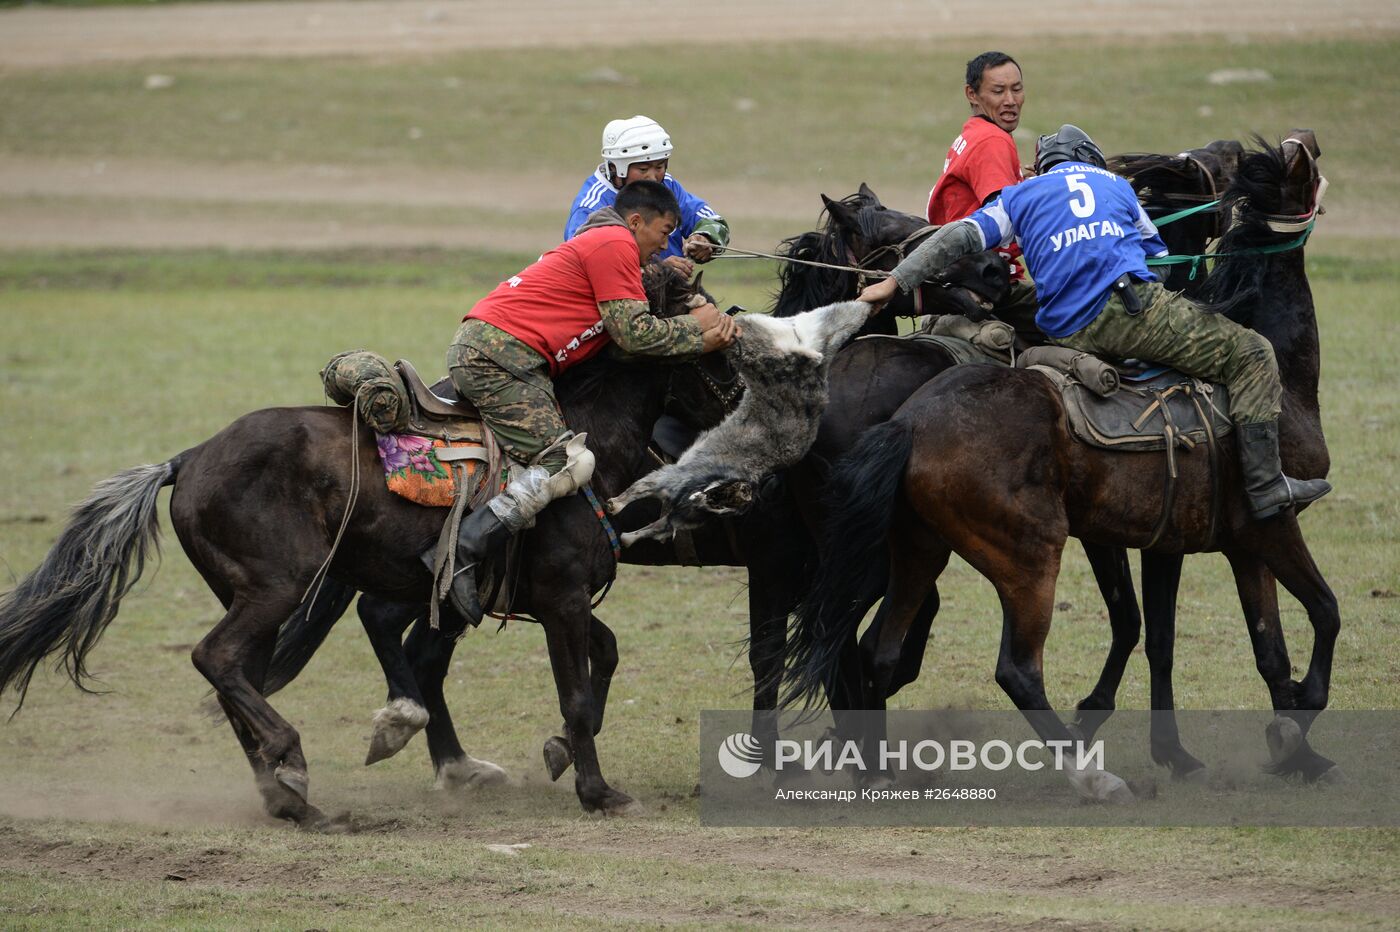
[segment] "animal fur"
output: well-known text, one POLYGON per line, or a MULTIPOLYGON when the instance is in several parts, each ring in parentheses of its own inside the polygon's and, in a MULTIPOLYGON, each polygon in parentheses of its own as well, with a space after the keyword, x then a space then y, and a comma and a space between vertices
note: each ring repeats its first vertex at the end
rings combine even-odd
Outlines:
POLYGON ((784 319, 753 313, 740 317, 740 370, 746 390, 739 404, 718 426, 702 434, 676 463, 654 470, 608 503, 615 514, 634 501, 655 497, 663 502, 662 517, 640 530, 621 535, 624 547, 646 536, 669 540, 678 530, 698 527, 713 515, 739 514, 749 509, 761 479, 800 460, 812 446, 828 399, 827 374, 834 355, 869 318, 870 305, 853 301, 829 305, 784 319))

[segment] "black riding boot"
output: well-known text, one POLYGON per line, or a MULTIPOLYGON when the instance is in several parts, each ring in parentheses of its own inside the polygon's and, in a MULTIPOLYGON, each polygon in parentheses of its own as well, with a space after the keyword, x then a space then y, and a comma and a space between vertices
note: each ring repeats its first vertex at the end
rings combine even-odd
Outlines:
MULTIPOLYGON (((463 521, 459 528, 454 579, 448 598, 451 605, 472 627, 478 625, 483 615, 477 592, 476 568, 485 558, 498 536, 510 532, 488 505, 471 512, 463 521)), ((423 552, 421 559, 431 572, 436 565, 436 547, 423 552)))
POLYGON ((1255 520, 1261 520, 1272 516, 1292 505, 1303 505, 1316 500, 1331 491, 1331 485, 1323 479, 1305 480, 1290 479, 1282 473, 1278 441, 1278 425, 1276 421, 1239 424, 1239 448, 1246 490, 1252 515, 1255 520))

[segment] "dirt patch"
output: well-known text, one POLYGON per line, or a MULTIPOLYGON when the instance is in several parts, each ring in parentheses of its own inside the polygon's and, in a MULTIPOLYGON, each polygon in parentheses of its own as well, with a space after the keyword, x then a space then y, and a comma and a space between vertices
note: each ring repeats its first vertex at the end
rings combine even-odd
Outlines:
POLYGON ((1246 0, 1228 4, 1190 0, 1170 4, 1104 3, 1048 3, 1035 0, 1001 0, 993 17, 979 0, 944 0, 936 5, 880 0, 855 5, 844 0, 714 0, 701 4, 670 4, 662 11, 624 0, 579 3, 568 0, 516 0, 506 3, 407 0, 360 2, 260 3, 254 12, 239 3, 181 4, 148 8, 22 9, 0 13, 0 68, 55 67, 87 63, 185 57, 360 55, 415 55, 479 48, 618 46, 639 43, 763 41, 881 39, 927 40, 994 35, 1001 39, 1076 34, 1155 36, 1178 34, 1369 34, 1400 27, 1400 8, 1388 0, 1348 0, 1324 4, 1311 0, 1246 0))
MULTIPOLYGON (((873 897, 907 886, 1007 896, 1075 893, 1103 901, 1201 907, 1255 907, 1371 917, 1382 923, 1400 907, 1400 897, 1389 893, 1311 886, 1297 878, 1265 878, 1245 872, 1207 877, 1186 863, 1166 869, 1149 865, 1096 866, 1081 853, 1064 850, 979 854, 948 843, 955 836, 912 831, 889 838, 888 852, 855 852, 820 834, 677 830, 638 822, 601 828, 593 821, 578 824, 511 832, 513 842, 530 842, 532 852, 566 852, 604 859, 636 859, 651 866, 672 865, 677 873, 728 865, 782 887, 789 879, 871 882, 873 897)), ((581 883, 567 895, 484 873, 440 881, 410 874, 351 880, 334 870, 346 853, 289 838, 294 857, 273 860, 233 844, 201 845, 176 836, 141 842, 48 839, 22 825, 0 827, 0 872, 43 873, 71 879, 177 883, 247 891, 284 889, 290 884, 303 892, 339 897, 368 894, 394 901, 488 902, 562 911, 582 918, 658 922, 730 921, 755 923, 793 920, 785 908, 708 897, 670 904, 662 913, 640 892, 636 899, 581 883)), ((501 828, 460 826, 434 831, 385 826, 381 831, 410 836, 426 845, 483 846, 501 841, 501 828)), ((939 917, 880 916, 833 907, 802 916, 835 927, 926 928, 939 917)), ((996 929, 1024 926, 1025 920, 1009 908, 1007 916, 966 923, 966 916, 955 919, 959 927, 996 929)), ((1081 920, 1065 926, 1094 928, 1081 920)), ((1058 923, 1045 916, 1036 925, 1058 923)))

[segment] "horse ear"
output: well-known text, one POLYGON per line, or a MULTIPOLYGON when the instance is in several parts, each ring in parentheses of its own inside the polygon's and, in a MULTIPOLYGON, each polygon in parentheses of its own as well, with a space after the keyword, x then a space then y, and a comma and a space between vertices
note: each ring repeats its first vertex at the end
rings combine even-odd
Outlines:
POLYGON ((821 197, 827 212, 838 225, 847 230, 855 232, 859 232, 859 225, 854 212, 845 203, 831 199, 822 193, 821 197))
POLYGON ((1312 156, 1316 158, 1320 157, 1322 153, 1316 139, 1315 132, 1309 129, 1297 128, 1289 130, 1285 138, 1296 140, 1307 148, 1312 156))
POLYGON ((858 193, 862 199, 868 200, 873 206, 880 207, 884 207, 878 196, 864 181, 859 185, 858 193))

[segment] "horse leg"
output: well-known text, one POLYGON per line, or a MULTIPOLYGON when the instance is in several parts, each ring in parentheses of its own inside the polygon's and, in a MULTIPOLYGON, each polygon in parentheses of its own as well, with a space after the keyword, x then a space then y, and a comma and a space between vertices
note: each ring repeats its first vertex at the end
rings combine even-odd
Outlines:
POLYGON ((914 615, 901 646, 899 659, 893 672, 887 698, 918 678, 930 635, 931 627, 941 603, 935 579, 924 601, 914 615))
MULTIPOLYGON (((1042 536, 1038 539, 1027 532, 1014 540, 983 538, 978 549, 961 551, 972 555, 975 567, 994 584, 1003 608, 1003 629, 996 670, 996 681, 1018 707, 1043 741, 1070 742, 1063 747, 1079 744, 1083 739, 1068 729, 1048 701, 1043 682, 1043 647, 1050 628, 1056 583, 1065 537, 1042 536)), ((1065 770, 1070 783, 1080 795, 1099 802, 1130 802, 1135 797, 1122 779, 1106 770, 1069 766, 1065 770)))
MULTIPOLYGON (((595 737, 601 732, 607 697, 612 676, 618 663, 618 657, 616 637, 608 626, 593 614, 590 622, 588 644, 590 685, 593 692, 595 711, 592 733, 595 737)), ((552 780, 557 780, 573 764, 573 750, 565 736, 554 736, 546 740, 543 750, 546 766, 552 780)), ((563 727, 567 734, 567 721, 563 727)))
MULTIPOLYGON (((1334 763, 1312 750, 1305 737, 1317 710, 1298 706, 1302 685, 1291 680, 1291 667, 1279 615, 1275 578, 1261 554, 1255 551, 1231 550, 1226 552, 1234 574, 1259 672, 1269 690, 1273 707, 1278 714, 1267 730, 1271 761, 1266 769, 1281 776, 1301 772, 1308 780, 1316 779, 1334 768, 1334 763)), ((1331 640, 1324 645, 1325 632, 1315 620, 1314 658, 1321 645, 1330 671, 1331 640)), ((1335 620, 1335 602, 1324 582, 1320 588, 1332 602, 1332 638, 1340 625, 1335 620)), ((1285 559, 1277 560, 1290 573, 1298 574, 1300 567, 1288 565, 1285 559)), ((1310 564, 1312 560, 1303 547, 1301 556, 1310 564)), ((1305 602, 1312 620, 1315 605, 1305 602)), ((1295 574, 1292 581, 1297 585, 1300 579, 1295 574)))
POLYGON ((539 612, 539 620, 544 628, 568 744, 574 756, 576 792, 584 809, 611 815, 628 814, 639 806, 627 795, 610 787, 602 776, 594 741, 593 726, 597 716, 590 676, 588 643, 592 617, 586 600, 571 599, 568 603, 554 602, 548 612, 539 612))
POLYGON ((863 671, 864 708, 884 711, 889 696, 893 694, 891 686, 901 662, 911 627, 951 556, 951 549, 942 544, 932 545, 926 538, 915 547, 915 538, 896 527, 891 532, 891 557, 888 589, 877 616, 878 634, 868 665, 863 671))
POLYGON ((386 602, 365 594, 359 601, 357 608, 360 619, 387 680, 388 694, 386 705, 374 714, 371 741, 365 762, 366 766, 395 755, 428 723, 430 716, 402 644, 403 631, 423 609, 419 604, 386 602))
POLYGON ((1142 555, 1143 567, 1143 600, 1146 622, 1146 653, 1150 668, 1151 692, 1150 746, 1153 759, 1157 764, 1170 767, 1173 777, 1199 779, 1204 776, 1204 764, 1184 749, 1181 743, 1174 711, 1173 671, 1176 603, 1183 557, 1179 555, 1153 554, 1145 551, 1142 555))
POLYGON ((1338 602, 1314 561, 1303 539, 1295 517, 1286 515, 1287 533, 1273 535, 1270 540, 1271 546, 1262 553, 1273 576, 1304 606, 1314 633, 1314 642, 1307 673, 1302 682, 1293 684, 1294 708, 1310 714, 1300 721, 1305 734, 1313 719, 1328 705, 1333 654, 1340 627, 1338 602))
POLYGON ((441 618, 444 628, 432 629, 426 612, 419 608, 416 622, 402 648, 428 714, 425 736, 436 777, 436 789, 447 790, 483 786, 508 782, 507 772, 493 762, 468 756, 459 742, 443 690, 458 636, 465 626, 465 622, 445 604, 441 618))
MULTIPOLYGON (((878 633, 869 664, 862 669, 864 702, 863 708, 883 712, 892 693, 891 684, 901 661, 910 628, 951 557, 951 548, 922 529, 911 528, 906 521, 896 519, 890 533, 890 567, 885 597, 877 614, 878 633)), ((883 716, 879 716, 874 728, 862 737, 872 756, 886 735, 883 716)), ((890 782, 889 774, 880 772, 869 782, 877 784, 890 782)))
POLYGON ((307 767, 297 731, 271 707, 260 691, 274 649, 279 625, 296 609, 299 599, 295 594, 284 594, 281 598, 255 603, 239 595, 234 597, 227 613, 191 652, 194 665, 215 689, 220 703, 252 767, 267 813, 275 818, 286 818, 308 827, 327 823, 323 813, 307 801, 308 783, 307 767))
POLYGON ((1131 570, 1126 551, 1122 548, 1082 542, 1083 548, 1090 564, 1109 615, 1111 642, 1099 679, 1089 695, 1078 703, 1076 724, 1086 740, 1091 738, 1116 708, 1116 695, 1129 659, 1139 640, 1142 621, 1134 591, 1131 570))

